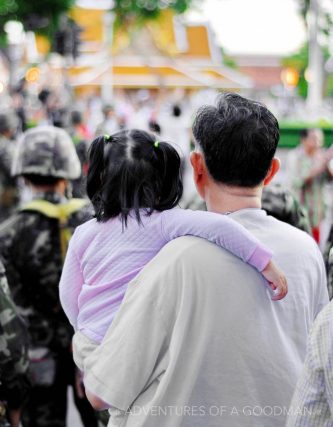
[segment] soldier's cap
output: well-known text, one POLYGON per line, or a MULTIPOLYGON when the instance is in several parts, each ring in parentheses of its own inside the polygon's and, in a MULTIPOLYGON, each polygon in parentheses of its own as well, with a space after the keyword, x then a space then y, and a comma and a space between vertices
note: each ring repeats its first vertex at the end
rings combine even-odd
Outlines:
POLYGON ((81 171, 81 165, 71 138, 67 132, 63 129, 51 126, 38 126, 23 133, 14 156, 11 172, 13 176, 32 174, 44 176, 50 176, 58 178, 71 179, 76 179, 80 177, 81 171))

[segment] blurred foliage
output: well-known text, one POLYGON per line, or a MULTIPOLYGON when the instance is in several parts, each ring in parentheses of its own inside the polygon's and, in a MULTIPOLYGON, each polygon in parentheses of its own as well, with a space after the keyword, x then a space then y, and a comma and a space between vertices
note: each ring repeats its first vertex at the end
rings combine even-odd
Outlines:
POLYGON ((221 49, 222 57, 222 61, 223 65, 224 65, 231 68, 236 69, 238 68, 238 65, 234 58, 226 53, 223 47, 219 48, 221 49))
MULTIPOLYGON (((321 8, 319 23, 319 30, 326 40, 326 42, 328 41, 328 37, 333 27, 333 21, 330 12, 321 8)), ((303 19, 304 23, 306 27, 308 26, 307 17, 310 7, 310 1, 312 0, 298 0, 301 15, 303 19)))
MULTIPOLYGON (((58 27, 59 17, 66 12, 75 4, 75 0, 0 0, 0 42, 5 40, 4 26, 7 21, 12 20, 20 21, 23 25, 25 30, 31 30, 47 36, 51 39, 54 35, 58 27)), ((114 0, 114 4, 113 11, 116 17, 116 26, 122 25, 132 25, 139 26, 147 20, 157 18, 164 9, 171 9, 177 14, 183 13, 191 6, 195 3, 198 3, 203 0, 114 0)))
MULTIPOLYGON (((306 79, 306 71, 308 67, 309 61, 309 50, 308 43, 305 43, 295 54, 285 57, 282 61, 282 65, 285 67, 290 67, 294 68, 298 71, 299 75, 299 80, 297 86, 297 94, 303 98, 307 98, 308 87, 308 83, 306 79)), ((325 84, 325 96, 333 96, 333 79, 332 75, 327 77, 325 84)), ((330 55, 328 47, 323 48, 324 57, 324 61, 327 61, 329 59, 330 55)))
POLYGON ((300 10, 304 20, 306 19, 306 16, 310 6, 310 0, 299 0, 300 10))
POLYGON ((12 20, 20 21, 23 25, 25 30, 38 32, 46 35, 51 38, 56 30, 59 18, 63 13, 68 11, 74 5, 74 0, 0 0, 0 35, 4 37, 4 26, 7 21, 12 20))
POLYGON ((297 94, 303 98, 307 97, 308 86, 307 82, 305 78, 305 73, 308 67, 309 60, 309 56, 308 43, 305 43, 296 53, 291 55, 287 57, 282 60, 282 65, 285 67, 290 67, 294 68, 298 71, 299 75, 299 80, 297 86, 297 94))
POLYGON ((140 26, 147 20, 158 18, 161 12, 166 9, 171 9, 175 11, 175 13, 180 14, 186 11, 192 5, 201 0, 114 0, 113 12, 115 13, 116 19, 115 26, 134 24, 140 26))
POLYGON ((333 97, 333 75, 332 73, 328 75, 326 82, 326 93, 328 97, 333 97))

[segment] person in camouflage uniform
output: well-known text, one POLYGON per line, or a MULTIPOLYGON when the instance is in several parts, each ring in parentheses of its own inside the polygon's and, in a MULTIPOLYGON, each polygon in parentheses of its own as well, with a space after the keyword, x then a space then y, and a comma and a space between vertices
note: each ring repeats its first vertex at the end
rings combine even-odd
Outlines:
POLYGON ((17 179, 12 177, 10 171, 10 167, 15 147, 15 142, 13 138, 17 128, 17 122, 14 115, 8 113, 6 114, 0 114, 0 221, 6 219, 13 211, 17 207, 19 199, 19 194, 17 182, 17 179))
POLYGON ((8 419, 12 427, 18 426, 22 407, 27 398, 30 387, 30 382, 28 374, 28 345, 26 327, 21 317, 19 316, 17 308, 12 301, 3 265, 0 261, 0 427, 8 426, 8 419))
POLYGON ((276 184, 265 187, 263 191, 262 202, 262 207, 269 215, 273 216, 279 220, 283 221, 308 233, 311 234, 311 227, 308 212, 306 208, 300 204, 289 189, 285 188, 279 184, 276 184))
POLYGON ((0 225, 0 246, 5 264, 9 284, 14 300, 23 313, 28 325, 30 345, 29 349, 30 369, 33 385, 30 396, 22 416, 24 427, 66 427, 67 391, 69 385, 73 386, 75 403, 80 413, 84 427, 98 427, 95 413, 77 385, 76 371, 71 352, 72 329, 61 308, 58 293, 58 287, 64 258, 63 237, 65 231, 72 234, 76 226, 91 218, 91 208, 86 205, 74 210, 66 218, 54 216, 54 212, 66 212, 66 207, 71 206, 71 201, 66 196, 68 180, 75 179, 80 175, 80 163, 69 135, 62 129, 48 126, 28 130, 24 133, 17 149, 12 168, 12 174, 23 176, 33 192, 33 201, 0 225))

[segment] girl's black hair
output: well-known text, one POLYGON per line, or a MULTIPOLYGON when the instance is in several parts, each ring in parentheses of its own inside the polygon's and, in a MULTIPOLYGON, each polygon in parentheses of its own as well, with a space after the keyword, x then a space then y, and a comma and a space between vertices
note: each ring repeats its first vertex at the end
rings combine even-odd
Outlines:
POLYGON ((120 215, 124 225, 126 226, 128 217, 132 210, 137 220, 141 224, 140 209, 144 209, 146 214, 150 215, 154 210, 161 211, 173 208, 178 204, 183 192, 183 187, 181 173, 181 160, 176 150, 169 143, 156 141, 156 137, 146 131, 133 129, 135 130, 122 130, 110 136, 100 136, 93 141, 89 152, 89 168, 87 178, 87 193, 95 209, 97 221, 106 221, 111 218, 120 215))

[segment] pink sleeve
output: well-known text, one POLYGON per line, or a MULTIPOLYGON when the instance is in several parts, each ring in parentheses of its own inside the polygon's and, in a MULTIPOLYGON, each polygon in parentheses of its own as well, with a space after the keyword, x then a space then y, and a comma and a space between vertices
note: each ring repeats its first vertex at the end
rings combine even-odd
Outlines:
POLYGON ((240 258, 254 267, 260 272, 265 268, 272 257, 272 251, 264 245, 253 235, 241 225, 226 215, 209 212, 180 209, 172 209, 162 212, 162 233, 164 238, 168 241, 186 235, 192 235, 206 239, 224 248, 240 258))
POLYGON ((75 232, 70 241, 63 268, 59 286, 59 291, 60 301, 63 309, 70 322, 76 331, 78 312, 79 312, 78 305, 78 298, 84 282, 80 265, 79 260, 75 251, 75 232))

